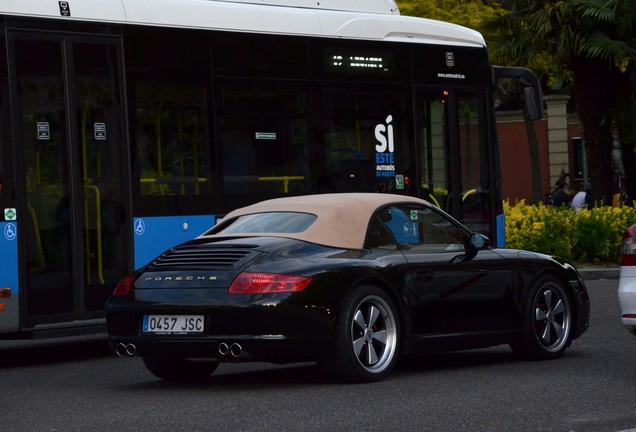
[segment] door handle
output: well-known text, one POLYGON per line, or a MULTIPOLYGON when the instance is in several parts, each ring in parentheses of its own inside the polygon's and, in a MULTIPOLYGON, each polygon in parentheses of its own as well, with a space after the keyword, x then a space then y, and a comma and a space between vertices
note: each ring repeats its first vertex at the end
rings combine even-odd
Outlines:
POLYGON ((418 271, 415 276, 417 282, 428 282, 432 280, 434 276, 434 272, 418 271))

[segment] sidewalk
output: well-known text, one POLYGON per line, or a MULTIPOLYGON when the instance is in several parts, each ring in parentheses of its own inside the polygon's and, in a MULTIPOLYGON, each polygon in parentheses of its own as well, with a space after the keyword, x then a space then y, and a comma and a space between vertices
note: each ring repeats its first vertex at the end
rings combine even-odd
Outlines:
POLYGON ((594 267, 581 267, 577 268, 583 280, 613 279, 619 280, 620 271, 619 267, 614 268, 594 267))

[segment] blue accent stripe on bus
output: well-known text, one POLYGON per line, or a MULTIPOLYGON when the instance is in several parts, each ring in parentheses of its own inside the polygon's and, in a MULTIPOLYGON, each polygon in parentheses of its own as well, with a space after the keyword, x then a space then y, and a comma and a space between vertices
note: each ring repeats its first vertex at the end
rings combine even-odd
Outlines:
POLYGON ((2 232, 2 236, 0 239, 0 287, 11 288, 12 295, 16 295, 19 291, 18 278, 18 255, 17 222, 2 222, 0 225, 2 232))
POLYGON ((496 238, 497 238, 496 246, 499 247, 505 247, 505 213, 504 215, 503 213, 496 216, 496 230, 497 234, 496 238))
POLYGON ((200 215, 196 216, 177 216, 155 217, 142 217, 134 218, 133 224, 134 238, 134 261, 135 269, 142 267, 166 250, 172 247, 192 239, 198 236, 210 228, 215 224, 217 216, 213 215, 200 215))

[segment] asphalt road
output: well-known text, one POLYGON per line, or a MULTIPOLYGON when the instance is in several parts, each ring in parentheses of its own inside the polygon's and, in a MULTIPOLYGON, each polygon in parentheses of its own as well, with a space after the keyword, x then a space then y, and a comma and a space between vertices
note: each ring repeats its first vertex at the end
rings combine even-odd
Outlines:
POLYGON ((319 377, 316 367, 311 364, 280 366, 261 364, 222 365, 208 380, 200 384, 163 382, 154 378, 137 358, 118 358, 110 353, 103 338, 81 338, 41 341, 0 341, 0 430, 7 431, 301 431, 620 431, 636 428, 636 368, 636 339, 621 327, 616 293, 618 280, 588 280, 592 304, 591 329, 575 342, 560 360, 543 362, 519 361, 507 347, 405 358, 389 378, 381 383, 353 385, 328 383, 319 377))

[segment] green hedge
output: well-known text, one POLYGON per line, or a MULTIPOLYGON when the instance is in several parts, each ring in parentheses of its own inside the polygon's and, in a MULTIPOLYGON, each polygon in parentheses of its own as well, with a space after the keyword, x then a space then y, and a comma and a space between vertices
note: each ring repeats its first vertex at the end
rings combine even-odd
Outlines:
POLYGON ((619 263, 621 252, 623 234, 628 227, 636 222, 636 206, 610 207, 598 207, 588 210, 582 210, 576 213, 570 208, 563 206, 559 208, 542 204, 528 205, 522 200, 513 205, 508 201, 504 202, 505 214, 506 248, 523 249, 561 256, 579 263, 619 263))

